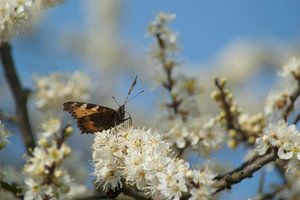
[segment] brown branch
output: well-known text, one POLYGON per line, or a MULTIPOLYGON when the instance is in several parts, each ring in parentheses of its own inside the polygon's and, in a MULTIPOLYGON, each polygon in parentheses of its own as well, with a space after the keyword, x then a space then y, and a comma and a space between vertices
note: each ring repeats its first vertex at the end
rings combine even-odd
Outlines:
POLYGON ((224 175, 216 177, 216 184, 215 182, 216 193, 217 193, 225 189, 230 189, 232 185, 236 184, 240 182, 246 178, 248 178, 252 177, 254 172, 258 171, 260 169, 266 164, 276 160, 277 158, 277 150, 275 149, 271 149, 268 153, 262 156, 257 156, 242 165, 236 169, 224 175))
POLYGON ((230 106, 226 98, 226 94, 225 93, 224 88, 221 84, 218 78, 215 78, 215 84, 218 89, 220 93, 221 102, 223 106, 223 108, 225 112, 226 122, 227 126, 227 130, 234 129, 235 129, 234 118, 231 113, 230 108, 230 106))
POLYGON ((143 200, 149 200, 150 198, 145 196, 144 194, 140 192, 133 188, 126 185, 124 185, 123 188, 122 192, 126 195, 132 197, 136 198, 134 199, 143 200))
POLYGON ((123 188, 119 190, 113 191, 103 192, 105 191, 99 191, 97 190, 85 192, 85 193, 81 195, 77 195, 77 196, 73 198, 69 198, 69 199, 76 200, 90 200, 109 199, 114 199, 120 195, 122 193, 135 199, 142 200, 147 200, 151 199, 147 197, 143 194, 139 192, 135 189, 126 185, 123 185, 123 188))
POLYGON ((115 191, 114 194, 109 195, 103 192, 101 192, 94 190, 96 191, 90 191, 83 193, 85 194, 79 195, 75 195, 77 196, 72 198, 72 197, 66 199, 75 200, 91 200, 106 199, 110 199, 115 197, 119 195, 120 193, 119 191, 115 191))
POLYGON ((175 62, 172 61, 168 62, 167 63, 166 54, 166 45, 164 40, 162 39, 161 34, 156 34, 156 37, 158 45, 161 51, 161 57, 160 61, 164 71, 166 74, 166 80, 163 84, 163 87, 168 91, 171 101, 171 103, 168 103, 167 106, 168 107, 173 109, 175 115, 180 114, 179 107, 182 101, 183 100, 177 99, 179 97, 172 95, 172 91, 174 87, 175 81, 172 76, 174 65, 175 67, 175 62))
POLYGON ((35 144, 33 134, 30 123, 28 113, 27 106, 28 90, 27 90, 22 86, 17 73, 16 70, 12 55, 11 50, 10 44, 6 43, 2 43, 0 47, 0 54, 6 80, 8 83, 12 92, 12 94, 14 98, 16 109, 16 121, 19 128, 21 132, 27 151, 34 148, 35 144))
POLYGON ((285 110, 284 110, 282 114, 282 117, 286 122, 290 114, 293 110, 294 109, 294 105, 297 99, 300 95, 300 80, 298 80, 297 83, 298 83, 297 87, 297 91, 296 89, 295 92, 288 98, 290 98, 290 102, 287 106, 285 110))
POLYGON ((23 191, 22 191, 21 187, 20 187, 15 183, 8 183, 2 180, 0 180, 0 188, 4 189, 12 193, 13 195, 14 193, 14 196, 21 199, 22 198, 21 195, 23 191))
POLYGON ((221 84, 219 78, 215 78, 215 84, 219 91, 220 95, 220 99, 221 105, 225 113, 226 129, 227 131, 231 130, 235 130, 238 134, 239 132, 240 139, 243 141, 247 141, 249 133, 241 129, 241 128, 237 121, 238 120, 236 116, 232 113, 231 108, 231 103, 228 101, 226 92, 225 91, 225 86, 221 84))

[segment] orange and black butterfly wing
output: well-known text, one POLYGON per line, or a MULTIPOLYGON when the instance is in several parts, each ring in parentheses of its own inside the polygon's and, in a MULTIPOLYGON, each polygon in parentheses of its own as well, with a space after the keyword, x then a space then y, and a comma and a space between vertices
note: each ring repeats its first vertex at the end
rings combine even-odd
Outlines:
POLYGON ((118 124, 118 113, 113 109, 106 107, 94 104, 83 103, 77 102, 67 102, 65 103, 64 104, 64 111, 68 111, 77 121, 78 128, 83 132, 81 133, 89 133, 100 132, 107 129, 111 128, 118 124))

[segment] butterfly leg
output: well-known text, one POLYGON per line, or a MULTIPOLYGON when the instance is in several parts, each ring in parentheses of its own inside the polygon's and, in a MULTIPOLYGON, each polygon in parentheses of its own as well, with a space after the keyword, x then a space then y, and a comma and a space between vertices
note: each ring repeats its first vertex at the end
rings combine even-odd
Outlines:
POLYGON ((130 121, 129 123, 131 127, 132 125, 132 118, 129 112, 126 111, 126 113, 130 116, 126 119, 128 120, 129 118, 130 121))
POLYGON ((130 120, 130 126, 132 123, 132 118, 130 117, 123 119, 121 123, 123 123, 128 120, 130 120))

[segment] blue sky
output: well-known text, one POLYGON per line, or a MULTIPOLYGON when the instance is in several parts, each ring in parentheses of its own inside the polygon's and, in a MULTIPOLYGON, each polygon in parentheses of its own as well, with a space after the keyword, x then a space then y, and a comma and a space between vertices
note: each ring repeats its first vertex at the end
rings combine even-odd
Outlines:
MULTIPOLYGON (((217 1, 215 0, 153 0, 149 1, 133 0, 124 1, 123 9, 122 28, 125 38, 142 51, 145 52, 148 47, 149 41, 145 36, 147 26, 153 19, 155 15, 161 11, 171 12, 176 14, 177 18, 172 24, 172 28, 180 33, 180 45, 182 50, 181 55, 182 59, 191 62, 205 62, 212 59, 219 53, 229 44, 237 40, 244 39, 258 40, 269 39, 279 41, 287 45, 293 45, 299 43, 300 33, 300 1, 292 0, 254 0, 250 1, 240 0, 217 1)), ((30 86, 32 72, 41 73, 45 73, 51 70, 62 70, 58 67, 62 63, 66 66, 63 70, 67 71, 71 68, 79 68, 82 63, 75 56, 65 54, 54 47, 59 40, 61 34, 70 29, 80 32, 85 21, 84 16, 83 2, 89 0, 67 0, 64 4, 49 10, 42 24, 38 26, 37 31, 33 36, 19 39, 14 41, 16 61, 27 67, 21 67, 18 64, 18 69, 25 84, 30 86), (42 49, 47 50, 47 54, 39 54, 42 49), (48 38, 46 43, 40 38, 48 38), (29 71, 28 66, 32 67, 29 71), (46 45, 51 43, 50 47, 46 45)), ((225 196, 224 199, 246 199, 255 193, 260 172, 251 180, 245 180, 240 186, 234 186, 231 194, 225 196)), ((237 154, 226 150, 225 155, 218 157, 223 161, 230 159, 237 167, 244 152, 244 151, 241 147, 237 154)), ((11 143, 20 143, 20 138, 13 136, 11 143)), ((22 156, 22 149, 16 149, 16 156, 22 156)), ((279 181, 275 178, 270 178, 269 181, 279 181)))

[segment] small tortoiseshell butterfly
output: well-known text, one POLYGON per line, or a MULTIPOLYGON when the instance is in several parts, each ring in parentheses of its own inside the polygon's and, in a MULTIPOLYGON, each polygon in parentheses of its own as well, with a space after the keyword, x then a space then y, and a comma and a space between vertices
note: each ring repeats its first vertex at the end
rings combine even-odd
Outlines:
POLYGON ((125 119, 125 106, 127 102, 143 92, 143 90, 129 100, 128 99, 137 81, 137 76, 136 76, 130 88, 126 98, 123 104, 121 105, 118 104, 114 97, 113 98, 119 106, 117 110, 99 105, 87 103, 75 102, 67 102, 62 105, 64 106, 63 110, 70 113, 74 119, 77 119, 77 125, 80 130, 84 133, 89 133, 100 132, 114 127, 127 120, 131 120, 132 119, 129 113, 129 117, 125 119))

